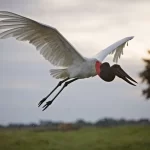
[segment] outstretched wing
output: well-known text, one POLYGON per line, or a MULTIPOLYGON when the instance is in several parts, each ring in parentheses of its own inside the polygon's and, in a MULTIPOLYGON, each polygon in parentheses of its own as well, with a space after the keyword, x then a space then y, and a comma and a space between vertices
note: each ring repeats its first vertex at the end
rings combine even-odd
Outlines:
POLYGON ((95 56, 98 60, 102 62, 105 58, 106 56, 110 54, 114 54, 114 56, 113 61, 117 63, 119 58, 121 57, 121 54, 123 54, 123 48, 124 48, 126 43, 130 40, 133 39, 133 36, 129 37, 127 37, 116 42, 105 49, 101 51, 95 56))
POLYGON ((6 39, 4 38, 14 37, 18 40, 23 41, 28 41, 36 47, 44 57, 47 60, 51 63, 56 66, 65 66, 63 67, 69 66, 75 63, 80 63, 84 61, 84 57, 81 56, 75 49, 60 33, 57 29, 54 28, 40 23, 25 17, 9 12, 4 11, 0 11, 0 39, 6 39))

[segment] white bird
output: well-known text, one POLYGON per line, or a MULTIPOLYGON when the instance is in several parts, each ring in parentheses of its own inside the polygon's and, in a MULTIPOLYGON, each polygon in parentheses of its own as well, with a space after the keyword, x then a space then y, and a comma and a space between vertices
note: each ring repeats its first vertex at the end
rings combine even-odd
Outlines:
POLYGON ((23 41, 28 41, 35 46, 38 51, 43 55, 45 59, 55 66, 64 67, 57 69, 51 69, 50 72, 53 77, 57 79, 64 79, 59 82, 57 86, 44 98, 39 102, 38 107, 60 86, 64 83, 63 87, 60 90, 52 100, 47 102, 43 107, 43 111, 49 106, 66 86, 71 83, 77 80, 96 76, 97 75, 105 81, 109 82, 114 80, 115 76, 117 76, 121 78, 130 84, 135 85, 128 80, 129 79, 133 81, 133 82, 138 83, 133 79, 126 73, 123 70, 119 65, 115 64, 110 67, 109 62, 102 63, 106 56, 110 54, 114 54, 113 61, 117 63, 119 58, 123 53, 123 49, 125 45, 129 40, 133 39, 133 36, 127 37, 120 40, 99 52, 99 53, 92 58, 87 58, 83 56, 66 40, 56 28, 49 26, 43 24, 25 17, 19 15, 11 12, 4 11, 0 11, 0 30, 5 30, 0 33, 0 39, 6 39, 4 38, 14 37, 18 40, 23 41))

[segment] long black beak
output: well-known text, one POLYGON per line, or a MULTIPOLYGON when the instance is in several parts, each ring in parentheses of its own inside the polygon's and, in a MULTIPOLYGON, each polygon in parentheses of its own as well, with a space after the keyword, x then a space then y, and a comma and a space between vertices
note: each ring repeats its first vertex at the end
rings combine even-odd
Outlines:
POLYGON ((133 81, 133 82, 138 83, 132 78, 120 66, 115 64, 115 65, 114 65, 111 67, 115 75, 118 76, 120 78, 121 78, 128 83, 131 84, 131 85, 136 86, 135 84, 133 84, 131 81, 133 81), (132 80, 130 81, 130 80, 132 80), (129 80, 130 79, 130 80, 129 80))

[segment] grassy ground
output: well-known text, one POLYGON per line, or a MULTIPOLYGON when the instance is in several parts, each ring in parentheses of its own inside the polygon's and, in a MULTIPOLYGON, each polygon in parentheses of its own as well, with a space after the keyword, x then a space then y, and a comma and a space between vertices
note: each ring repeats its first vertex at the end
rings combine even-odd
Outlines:
POLYGON ((150 150, 150 126, 124 126, 124 127, 102 128, 87 128, 76 131, 63 132, 57 131, 46 131, 26 130, 27 129, 21 130, 0 130, 0 150, 150 150))

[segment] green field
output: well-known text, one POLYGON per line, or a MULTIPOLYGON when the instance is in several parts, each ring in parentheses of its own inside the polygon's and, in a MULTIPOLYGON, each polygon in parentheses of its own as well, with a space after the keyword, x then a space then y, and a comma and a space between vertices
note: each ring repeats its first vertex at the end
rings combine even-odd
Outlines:
POLYGON ((101 128, 86 128, 75 131, 62 132, 58 131, 46 131, 30 129, 12 130, 8 129, 2 130, 0 130, 0 150, 150 150, 150 126, 121 126, 123 127, 101 128))

